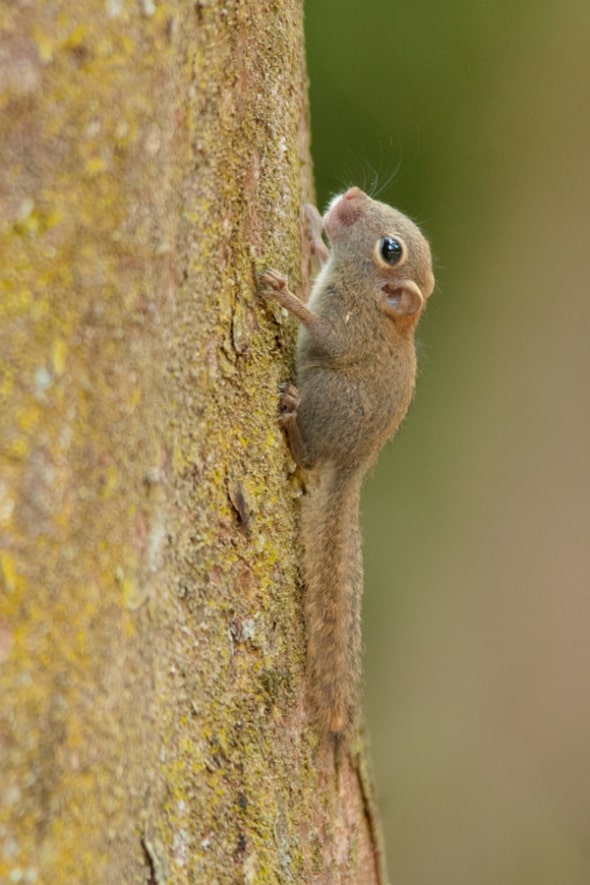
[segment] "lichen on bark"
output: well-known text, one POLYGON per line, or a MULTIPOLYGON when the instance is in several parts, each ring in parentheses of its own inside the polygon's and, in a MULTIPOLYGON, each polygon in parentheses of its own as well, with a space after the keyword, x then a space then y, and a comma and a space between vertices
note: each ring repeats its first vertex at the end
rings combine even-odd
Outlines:
POLYGON ((299 288, 307 278, 309 256, 302 246, 298 209, 311 192, 301 5, 297 2, 101 3, 60 2, 3 7, 0 70, 1 129, 0 382, 0 653, 2 785, 0 800, 0 880, 30 882, 378 882, 366 802, 354 758, 335 767, 332 749, 322 745, 308 717, 296 528, 300 483, 276 422, 277 386, 290 375, 294 330, 290 320, 266 305, 256 292, 256 269, 278 264, 299 288))

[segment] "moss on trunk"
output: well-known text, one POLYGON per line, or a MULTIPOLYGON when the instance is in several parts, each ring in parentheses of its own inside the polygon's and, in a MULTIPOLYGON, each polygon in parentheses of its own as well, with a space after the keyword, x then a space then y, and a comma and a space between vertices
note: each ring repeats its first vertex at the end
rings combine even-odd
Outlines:
POLYGON ((85 5, 65 1, 6 8, 0 15, 4 53, 0 66, 0 184, 2 195, 0 279, 0 578, 0 659, 2 769, 0 879, 27 882, 378 882, 376 846, 356 758, 335 762, 331 748, 322 746, 307 717, 296 523, 299 483, 276 423, 277 385, 290 374, 294 325, 255 294, 255 269, 266 264, 279 266, 298 287, 308 277, 308 252, 302 249, 298 207, 311 194, 301 5, 297 2, 161 3, 111 1, 85 5))

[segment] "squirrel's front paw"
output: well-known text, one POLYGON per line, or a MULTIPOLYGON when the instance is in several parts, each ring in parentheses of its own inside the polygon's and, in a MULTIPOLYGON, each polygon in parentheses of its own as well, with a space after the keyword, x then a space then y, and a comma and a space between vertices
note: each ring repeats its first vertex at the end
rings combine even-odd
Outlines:
POLYGON ((287 288, 288 284, 288 278, 283 274, 273 269, 268 269, 258 275, 259 282, 263 288, 269 288, 277 292, 281 291, 287 288))

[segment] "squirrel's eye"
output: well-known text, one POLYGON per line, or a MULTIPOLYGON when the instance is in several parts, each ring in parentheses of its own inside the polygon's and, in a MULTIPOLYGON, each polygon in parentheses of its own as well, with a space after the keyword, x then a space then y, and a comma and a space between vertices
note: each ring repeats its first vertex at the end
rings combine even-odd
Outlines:
POLYGON ((391 266, 398 264, 404 255, 404 246, 403 242, 391 236, 386 236, 379 241, 378 246, 378 253, 381 259, 387 264, 391 266))

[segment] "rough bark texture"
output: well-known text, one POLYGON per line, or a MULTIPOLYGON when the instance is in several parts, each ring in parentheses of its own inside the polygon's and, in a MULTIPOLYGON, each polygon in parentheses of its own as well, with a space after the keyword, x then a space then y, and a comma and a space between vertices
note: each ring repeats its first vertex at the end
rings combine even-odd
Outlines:
POLYGON ((276 424, 277 386, 289 376, 294 324, 255 293, 255 271, 266 264, 280 267, 298 288, 309 270, 298 221, 300 202, 310 194, 302 14, 298 0, 155 3, 151 1, 61 2, 6 4, 0 13, 0 227, 0 470, 0 759, 0 881, 34 883, 379 882, 382 878, 372 805, 358 753, 337 761, 308 722, 296 527, 299 480, 276 424))

